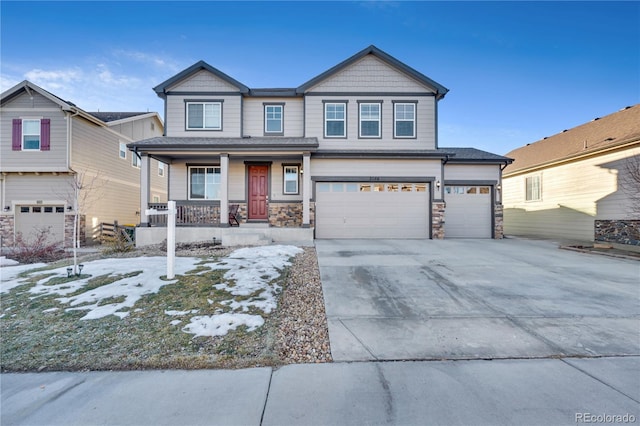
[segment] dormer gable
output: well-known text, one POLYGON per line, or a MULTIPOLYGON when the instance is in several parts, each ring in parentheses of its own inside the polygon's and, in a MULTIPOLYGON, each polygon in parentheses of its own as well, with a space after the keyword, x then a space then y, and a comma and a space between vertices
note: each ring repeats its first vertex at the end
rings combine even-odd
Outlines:
POLYGON ((355 90, 373 87, 378 91, 392 92, 397 91, 428 91, 433 93, 437 99, 443 98, 448 91, 448 89, 414 69, 399 61, 376 47, 371 45, 323 73, 301 85, 296 89, 297 93, 322 92, 326 91, 355 90))
POLYGON ((249 92, 249 88, 226 74, 203 61, 199 61, 193 65, 171 78, 160 84, 153 89, 159 97, 165 99, 167 94, 179 92, 193 92, 240 93, 245 94, 249 92))

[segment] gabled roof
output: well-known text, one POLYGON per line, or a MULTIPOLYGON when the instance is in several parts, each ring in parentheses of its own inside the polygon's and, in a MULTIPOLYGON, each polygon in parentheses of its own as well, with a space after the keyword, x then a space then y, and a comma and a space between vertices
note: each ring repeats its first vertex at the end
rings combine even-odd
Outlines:
POLYGON ((375 56, 386 63, 404 73, 421 83, 433 89, 436 93, 436 99, 442 99, 449 90, 443 86, 414 69, 394 58, 373 45, 371 45, 323 73, 301 85, 296 89, 298 93, 304 93, 305 91, 337 73, 366 56, 370 54, 375 56))
POLYGON ((238 88, 241 93, 249 93, 249 88, 231 77, 201 60, 174 76, 153 88, 159 97, 164 97, 167 88, 202 70, 205 70, 213 74, 219 78, 238 88))
POLYGON ((1 98, 1 103, 3 104, 25 92, 30 93, 30 91, 36 92, 53 102, 59 105, 64 110, 70 111, 77 107, 72 103, 64 100, 27 80, 25 80, 2 93, 1 98))
POLYGON ((500 164, 509 164, 514 161, 512 158, 495 154, 474 148, 466 147, 443 147, 438 149, 438 150, 450 156, 447 162, 454 163, 471 163, 469 162, 477 163, 500 164))
POLYGON ((127 119, 139 116, 145 114, 149 114, 146 112, 102 112, 89 112, 88 113, 101 120, 107 123, 120 120, 127 119))
POLYGON ((513 158, 515 162, 504 170, 505 176, 544 167, 550 165, 588 155, 596 155, 600 152, 608 151, 629 144, 640 144, 640 103, 601 118, 597 118, 589 122, 511 151, 506 156, 513 158))

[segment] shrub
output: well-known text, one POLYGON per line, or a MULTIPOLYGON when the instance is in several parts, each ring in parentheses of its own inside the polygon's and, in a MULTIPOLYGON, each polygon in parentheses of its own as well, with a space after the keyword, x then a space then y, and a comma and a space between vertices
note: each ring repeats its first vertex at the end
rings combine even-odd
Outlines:
POLYGON ((69 255, 64 251, 60 242, 54 242, 50 241, 51 233, 49 227, 36 229, 32 234, 32 238, 25 238, 21 232, 17 233, 13 244, 8 249, 7 257, 25 264, 41 262, 47 263, 56 261, 64 258, 69 255))
POLYGON ((130 241, 123 233, 124 229, 121 229, 120 232, 116 232, 113 236, 105 235, 101 236, 101 243, 103 246, 103 251, 105 254, 122 253, 128 252, 134 250, 134 245, 130 241))

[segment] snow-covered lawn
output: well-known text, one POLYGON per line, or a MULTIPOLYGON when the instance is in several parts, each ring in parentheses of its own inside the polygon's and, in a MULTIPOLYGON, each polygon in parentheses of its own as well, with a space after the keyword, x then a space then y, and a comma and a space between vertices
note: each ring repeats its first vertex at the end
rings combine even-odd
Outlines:
POLYGON ((224 259, 207 261, 200 258, 177 257, 175 266, 176 280, 163 280, 166 270, 166 257, 112 258, 85 262, 81 277, 68 281, 66 267, 42 271, 27 272, 43 265, 4 266, 0 270, 0 293, 5 293, 19 286, 27 284, 35 278, 42 277, 28 289, 32 299, 49 295, 60 296, 55 299, 61 304, 60 308, 69 311, 76 310, 87 311, 82 320, 93 320, 112 315, 122 318, 128 316, 138 300, 145 295, 156 293, 163 287, 178 282, 181 276, 200 275, 212 270, 226 270, 223 281, 212 286, 229 294, 229 298, 221 303, 229 309, 218 309, 213 315, 196 315, 198 310, 177 311, 169 309, 165 310, 168 322, 177 326, 181 321, 174 316, 189 317, 190 322, 181 329, 185 332, 200 336, 221 336, 244 324, 250 332, 264 323, 263 317, 254 311, 259 310, 269 315, 277 305, 277 295, 281 287, 273 282, 290 263, 291 258, 303 250, 294 246, 275 245, 238 249, 224 259), (83 291, 94 277, 101 277, 110 283, 83 291), (26 276, 18 277, 24 271, 26 276))

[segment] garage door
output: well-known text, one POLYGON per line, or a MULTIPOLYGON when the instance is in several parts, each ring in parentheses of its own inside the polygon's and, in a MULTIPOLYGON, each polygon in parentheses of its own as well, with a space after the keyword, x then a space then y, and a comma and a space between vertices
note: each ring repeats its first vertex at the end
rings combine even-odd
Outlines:
POLYGON ((445 200, 446 204, 445 215, 445 238, 492 238, 492 231, 491 186, 463 186, 445 185, 445 200))
POLYGON ((23 206, 16 206, 16 231, 22 233, 23 237, 31 239, 37 235, 37 230, 47 228, 49 229, 48 242, 62 242, 64 237, 64 206, 46 206, 42 205, 34 206, 23 206))
POLYGON ((320 182, 316 184, 316 238, 428 238, 429 226, 429 198, 428 183, 408 183, 334 182, 330 183, 320 182))

